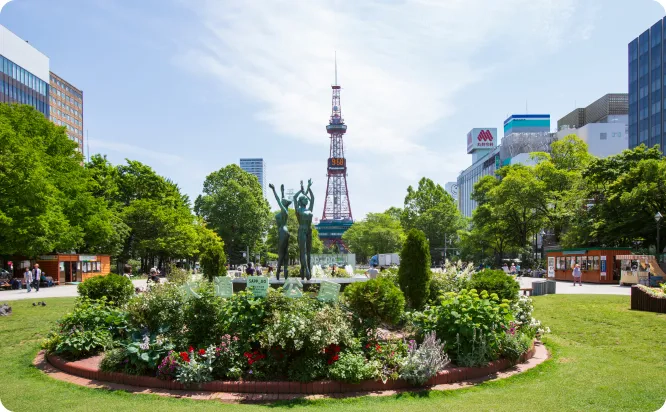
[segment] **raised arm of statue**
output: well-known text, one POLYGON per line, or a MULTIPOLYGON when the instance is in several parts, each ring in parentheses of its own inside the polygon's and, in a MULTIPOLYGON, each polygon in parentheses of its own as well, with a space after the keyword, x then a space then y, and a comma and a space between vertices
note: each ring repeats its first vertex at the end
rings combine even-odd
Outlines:
POLYGON ((310 200, 309 211, 311 211, 312 213, 313 210, 315 198, 313 193, 310 187, 308 187, 308 192, 310 196, 310 200))
POLYGON ((277 202, 277 203, 282 211, 286 212, 286 208, 284 207, 280 198, 277 193, 273 184, 272 183, 268 185, 272 190, 277 202))

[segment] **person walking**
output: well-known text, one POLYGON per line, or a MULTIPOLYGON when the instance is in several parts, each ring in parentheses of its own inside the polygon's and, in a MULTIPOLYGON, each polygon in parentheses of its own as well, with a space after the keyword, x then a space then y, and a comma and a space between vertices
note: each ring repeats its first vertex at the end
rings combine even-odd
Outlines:
POLYGON ((510 268, 510 273, 511 275, 515 275, 516 273, 516 268, 515 263, 512 263, 511 267, 510 268))
POLYGON ((366 276, 370 279, 376 279, 379 273, 379 272, 376 267, 376 265, 372 265, 366 272, 366 276))
POLYGON ((39 292, 40 281, 42 272, 40 268, 39 269, 39 264, 35 264, 33 270, 32 274, 33 276, 33 284, 35 288, 35 292, 39 292))
POLYGON ((579 284, 579 286, 582 286, 582 282, 581 281, 582 277, 582 273, 579 264, 575 264, 573 271, 573 278, 574 276, 573 286, 575 286, 577 281, 579 284))
POLYGON ((31 285, 33 281, 32 273, 30 269, 27 266, 24 273, 24 279, 26 286, 27 292, 25 293, 30 293, 31 291, 31 285))

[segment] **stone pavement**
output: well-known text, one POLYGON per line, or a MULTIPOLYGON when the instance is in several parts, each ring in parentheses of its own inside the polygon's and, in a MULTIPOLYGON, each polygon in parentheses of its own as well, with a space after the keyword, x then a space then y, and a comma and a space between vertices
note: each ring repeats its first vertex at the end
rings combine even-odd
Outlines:
MULTIPOLYGON (((8 290, 0 291, 0 302, 28 299, 42 299, 60 297, 75 297, 78 295, 77 290, 77 285, 61 285, 63 286, 41 287, 38 293, 34 288, 28 294, 25 289, 19 290, 8 290)), ((146 287, 147 279, 132 280, 135 287, 146 287)))
MULTIPOLYGON (((578 285, 573 286, 572 282, 556 281, 556 294, 571 294, 582 295, 586 294, 601 295, 624 295, 629 296, 631 293, 631 286, 621 286, 614 284, 589 284, 583 283, 582 287, 578 285)), ((520 288, 531 287, 533 281, 537 281, 540 280, 536 278, 520 277, 518 279, 522 287, 520 288)))

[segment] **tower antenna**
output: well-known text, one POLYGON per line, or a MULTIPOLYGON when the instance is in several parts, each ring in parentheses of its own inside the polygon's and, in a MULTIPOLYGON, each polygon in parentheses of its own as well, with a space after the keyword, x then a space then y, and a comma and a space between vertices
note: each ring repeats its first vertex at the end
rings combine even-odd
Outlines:
POLYGON ((336 87, 338 85, 337 76, 337 51, 335 51, 335 58, 334 56, 335 62, 335 83, 336 87))

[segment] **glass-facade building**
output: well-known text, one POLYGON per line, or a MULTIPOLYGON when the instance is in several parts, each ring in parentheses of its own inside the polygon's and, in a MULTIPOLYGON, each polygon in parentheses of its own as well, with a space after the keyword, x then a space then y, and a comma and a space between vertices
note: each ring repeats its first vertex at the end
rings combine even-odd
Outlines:
POLYGON ((17 103, 31 105, 48 117, 49 115, 49 106, 48 99, 49 89, 48 84, 31 73, 4 56, 0 55, 0 71, 2 72, 0 78, 0 102, 7 103, 17 103))
POLYGON ((263 158, 245 158, 240 160, 240 168, 243 170, 256 176, 262 188, 263 193, 265 198, 266 194, 266 187, 265 183, 266 171, 266 165, 263 158))
POLYGON ((15 103, 31 105, 49 118, 49 59, 27 42, 16 35, 0 24, 0 103, 15 103))
POLYGON ((628 44, 628 64, 629 118, 628 122, 629 142, 629 148, 634 148, 643 143, 649 147, 659 145, 664 154, 666 121, 664 87, 666 87, 666 72, 664 68, 666 61, 666 55, 663 50, 666 39, 666 17, 656 23, 628 44))

